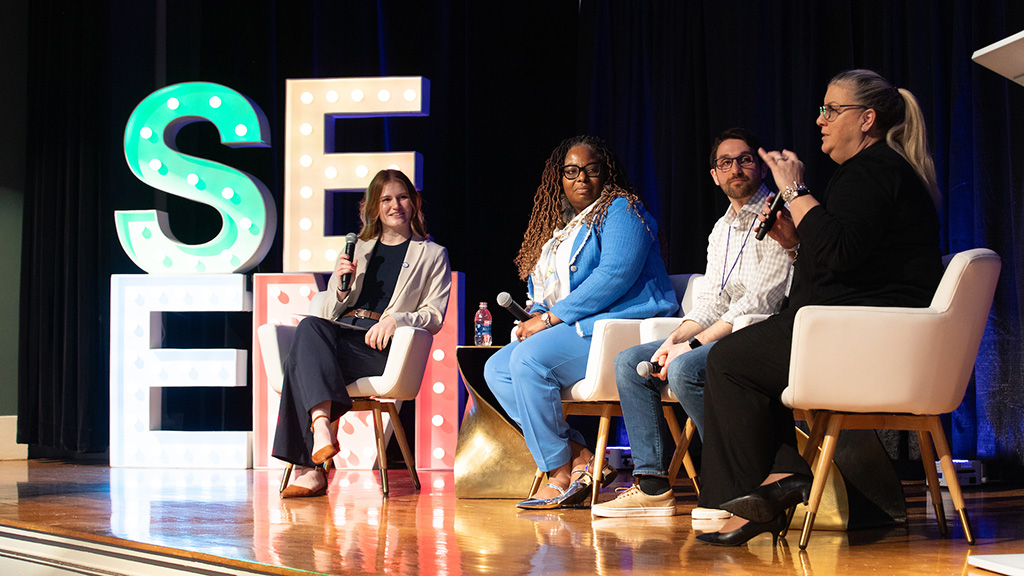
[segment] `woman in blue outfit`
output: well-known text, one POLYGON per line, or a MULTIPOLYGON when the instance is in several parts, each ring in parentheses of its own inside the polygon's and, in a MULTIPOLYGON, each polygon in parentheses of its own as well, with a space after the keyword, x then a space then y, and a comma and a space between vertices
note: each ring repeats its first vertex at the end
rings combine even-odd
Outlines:
POLYGON ((528 281, 531 319, 517 325, 516 340, 492 356, 485 366, 485 378, 499 403, 522 429, 528 447, 539 468, 547 472, 549 483, 529 499, 519 503, 520 508, 542 509, 576 506, 585 501, 591 477, 588 468, 593 457, 580 433, 570 428, 563 416, 560 390, 584 378, 595 321, 606 318, 643 318, 673 314, 677 307, 659 248, 656 222, 645 209, 607 146, 596 137, 580 136, 563 141, 546 162, 521 250, 516 259, 520 278, 528 281))

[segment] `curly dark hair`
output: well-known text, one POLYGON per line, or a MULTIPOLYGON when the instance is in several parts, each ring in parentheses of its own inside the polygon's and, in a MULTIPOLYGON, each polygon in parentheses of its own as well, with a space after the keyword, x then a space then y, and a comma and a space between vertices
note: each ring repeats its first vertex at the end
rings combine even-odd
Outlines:
POLYGON ((589 212, 584 222, 588 228, 595 226, 600 227, 606 215, 608 206, 618 197, 626 197, 633 211, 644 223, 646 230, 652 231, 638 209, 643 205, 630 181, 621 170, 613 153, 601 139, 591 136, 581 135, 563 140, 546 161, 541 180, 534 197, 534 204, 522 246, 515 260, 521 281, 527 279, 538 261, 543 246, 552 236, 555 230, 563 227, 576 215, 563 191, 561 170, 566 156, 573 147, 585 146, 593 150, 603 163, 603 170, 606 175, 605 188, 594 204, 594 209, 589 212))

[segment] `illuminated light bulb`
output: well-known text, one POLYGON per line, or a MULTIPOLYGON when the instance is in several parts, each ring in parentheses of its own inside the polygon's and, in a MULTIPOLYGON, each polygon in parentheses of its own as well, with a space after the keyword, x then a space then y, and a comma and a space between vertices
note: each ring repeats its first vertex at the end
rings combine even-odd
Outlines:
POLYGON ((248 131, 248 127, 243 124, 239 124, 235 127, 234 131, 236 135, 241 137, 246 135, 248 131))
POLYGON ((329 262, 333 263, 338 257, 338 252, 333 249, 329 249, 325 251, 325 259, 329 262))
POLYGON ((299 289, 299 294, 304 297, 308 297, 312 291, 309 286, 305 285, 301 285, 299 289))
POLYGON ((221 98, 217 96, 212 96, 209 100, 209 106, 215 109, 220 107, 222 103, 221 98))
POLYGON ((299 130, 301 134, 306 135, 310 135, 312 132, 312 125, 308 123, 303 123, 302 125, 301 123, 299 130))
POLYGON ((336 91, 332 90, 326 93, 325 96, 326 100, 331 103, 335 103, 339 99, 339 95, 336 91))
POLYGON ((397 164, 392 164, 388 166, 388 169, 395 170, 401 170, 401 167, 397 164))
POLYGON ((307 91, 302 93, 300 97, 301 102, 305 104, 309 104, 313 102, 313 94, 307 91))
POLYGON ((311 258, 311 252, 307 249, 302 249, 299 253, 299 257, 301 261, 308 262, 311 258))
POLYGON ((220 253, 220 257, 224 260, 226 261, 230 261, 233 257, 233 253, 229 249, 225 249, 220 253))
POLYGON ((416 99, 417 95, 416 91, 412 89, 408 89, 404 91, 404 96, 405 100, 410 102, 416 99))
POLYGON ((433 487, 436 489, 442 489, 446 486, 445 482, 443 478, 436 478, 433 483, 433 487))
POLYGON ((302 218, 299 222, 299 227, 303 230, 310 230, 312 226, 312 221, 308 218, 302 218))
POLYGON ((445 351, 439 348, 432 351, 432 358, 436 361, 442 361, 445 357, 445 351))
POLYGON ((443 382, 438 381, 434 383, 432 389, 435 394, 443 394, 446 388, 443 382))
POLYGON ((153 132, 151 128, 147 127, 143 127, 140 131, 140 137, 147 140, 151 138, 153 134, 153 132))
POLYGON ((169 98, 166 103, 167 107, 172 110, 176 110, 180 105, 179 99, 175 98, 169 98))
POLYGON ((339 453, 340 456, 344 459, 348 459, 351 455, 351 450, 347 447, 341 447, 339 453))
POLYGON ((356 169, 356 175, 360 178, 365 178, 368 174, 368 167, 364 165, 359 165, 356 169))
POLYGON ((379 91, 377 95, 378 99, 382 102, 387 102, 391 99, 391 95, 389 91, 385 89, 379 91))
POLYGON ((299 160, 300 164, 304 167, 309 167, 312 163, 312 159, 310 155, 302 155, 299 160))
POLYGON ((328 167, 324 170, 324 176, 329 179, 335 179, 338 175, 338 169, 332 166, 328 167))
POLYGON ((441 427, 444 423, 444 417, 439 414, 435 414, 431 420, 432 425, 436 427, 441 427))
POLYGON ((303 186, 300 190, 300 196, 307 199, 312 197, 313 192, 311 187, 307 186, 303 186))
POLYGON ((230 200, 234 195, 234 190, 230 187, 226 187, 222 189, 222 193, 221 194, 224 199, 230 200))
POLYGON ((437 447, 432 452, 432 456, 438 460, 442 460, 446 456, 446 452, 443 448, 437 447))
POLYGON ((253 221, 249 218, 243 218, 239 221, 240 227, 244 230, 250 230, 253 225, 253 221))
POLYGON ((186 178, 187 183, 193 186, 194 186, 199 182, 199 178, 197 174, 193 173, 190 173, 186 178))
POLYGON ((360 90, 357 89, 352 91, 351 96, 352 100, 356 102, 361 102, 364 98, 364 93, 360 90))
POLYGON ((158 159, 153 158, 155 159, 150 160, 149 165, 150 168, 155 171, 159 171, 162 166, 162 162, 158 159))

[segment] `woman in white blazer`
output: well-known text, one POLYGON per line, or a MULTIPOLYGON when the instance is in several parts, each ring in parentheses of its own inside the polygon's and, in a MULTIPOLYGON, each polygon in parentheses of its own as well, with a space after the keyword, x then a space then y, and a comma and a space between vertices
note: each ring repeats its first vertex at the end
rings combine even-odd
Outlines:
POLYGON ((428 239, 421 209, 421 196, 405 174, 396 170, 382 170, 372 180, 362 201, 362 227, 351 259, 342 251, 327 287, 329 295, 317 315, 301 320, 285 365, 279 414, 272 455, 295 466, 290 483, 281 494, 281 498, 321 496, 326 494, 328 483, 324 464, 341 450, 330 425, 353 406, 345 386, 360 378, 383 373, 392 337, 398 326, 422 327, 435 334, 442 326, 452 279, 446 249, 428 239), (348 288, 343 290, 342 276, 349 276, 348 288))

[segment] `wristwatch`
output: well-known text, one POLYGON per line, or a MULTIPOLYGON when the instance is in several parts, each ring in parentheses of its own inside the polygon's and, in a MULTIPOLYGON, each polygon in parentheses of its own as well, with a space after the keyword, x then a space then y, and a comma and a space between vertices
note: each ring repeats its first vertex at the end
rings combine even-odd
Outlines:
POLYGON ((688 343, 691 350, 695 349, 701 346, 702 346, 702 342, 701 342, 695 337, 694 337, 690 339, 688 343))
POLYGON ((541 316, 541 318, 544 323, 546 328, 551 328, 552 324, 550 320, 550 316, 548 312, 544 312, 541 316))
POLYGON ((780 191, 783 199, 787 204, 791 202, 798 197, 809 194, 811 193, 803 183, 798 183, 794 182, 792 186, 786 186, 784 190, 780 191))

